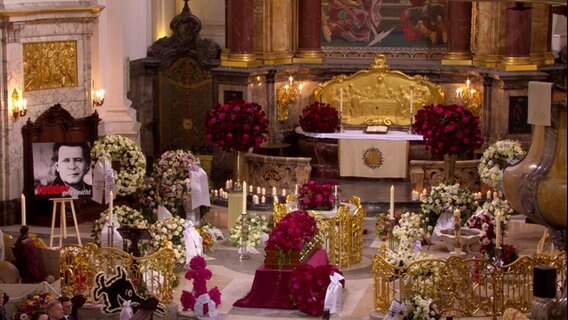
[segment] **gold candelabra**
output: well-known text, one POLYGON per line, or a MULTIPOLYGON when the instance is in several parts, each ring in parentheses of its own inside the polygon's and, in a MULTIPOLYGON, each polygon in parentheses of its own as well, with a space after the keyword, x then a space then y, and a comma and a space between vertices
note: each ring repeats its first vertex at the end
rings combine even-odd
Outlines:
POLYGON ((92 89, 92 103, 94 108, 99 107, 101 107, 104 103, 105 90, 103 89, 95 89, 94 85, 94 81, 93 80, 92 89))
POLYGON ((295 85, 294 80, 292 76, 288 77, 289 83, 285 84, 285 85, 278 88, 277 93, 277 120, 280 122, 284 122, 288 119, 289 109, 289 105, 295 103, 297 99, 302 93, 302 84, 295 85))
POLYGON ((467 108, 471 110, 475 115, 479 116, 481 111, 481 93, 475 89, 471 88, 471 83, 468 78, 466 81, 465 87, 459 87, 456 91, 456 96, 459 101, 467 108))

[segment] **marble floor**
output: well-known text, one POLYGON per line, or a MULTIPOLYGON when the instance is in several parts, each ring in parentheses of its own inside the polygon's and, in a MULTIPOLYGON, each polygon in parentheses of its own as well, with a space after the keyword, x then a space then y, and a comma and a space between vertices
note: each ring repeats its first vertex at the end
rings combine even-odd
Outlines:
MULTIPOLYGON (((218 286, 222 293, 222 303, 219 307, 219 319, 294 319, 313 318, 296 310, 286 310, 232 307, 236 300, 245 296, 250 289, 256 268, 263 262, 263 247, 257 248, 261 254, 253 254, 250 260, 240 261, 238 257, 237 248, 230 246, 227 241, 220 241, 214 245, 213 250, 207 253, 208 265, 213 273, 213 277, 208 283, 208 287, 218 286)), ((331 316, 336 319, 369 319, 370 314, 373 310, 373 283, 371 271, 371 261, 381 243, 374 234, 375 216, 374 212, 369 212, 364 219, 364 228, 366 232, 364 239, 363 259, 360 263, 342 270, 346 279, 346 285, 343 297, 343 309, 341 314, 331 316)), ((388 202, 390 184, 395 185, 395 200, 398 206, 409 204, 410 188, 408 183, 397 181, 379 183, 371 181, 365 182, 341 181, 342 199, 358 194, 364 203, 377 204, 376 210, 382 211, 381 206, 388 202)), ((505 238, 505 242, 514 244, 521 255, 531 255, 535 252, 538 240, 542 236, 544 228, 539 225, 525 223, 524 216, 515 216, 511 219, 510 228, 505 238)), ((221 229, 228 237, 227 222, 227 208, 214 205, 204 219, 221 229)), ((175 289, 174 301, 178 301, 183 289, 190 289, 192 284, 183 277, 185 270, 179 273, 181 284, 175 289)), ((429 253, 444 257, 449 255, 446 248, 438 244, 434 244, 423 249, 429 253)), ((84 223, 79 226, 83 243, 91 240, 91 223, 84 223)), ((36 233, 47 241, 49 237, 49 228, 32 226, 30 231, 36 233)), ((2 231, 15 235, 19 229, 19 225, 1 227, 2 231)), ((74 235, 73 229, 69 228, 69 234, 74 235)), ((65 242, 74 242, 72 237, 65 242)))

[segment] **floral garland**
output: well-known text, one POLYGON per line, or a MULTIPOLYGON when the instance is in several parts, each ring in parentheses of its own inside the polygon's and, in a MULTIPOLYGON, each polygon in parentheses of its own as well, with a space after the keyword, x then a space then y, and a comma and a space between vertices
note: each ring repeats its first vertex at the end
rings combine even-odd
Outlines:
MULTIPOLYGON (((262 240, 262 234, 268 231, 268 222, 265 216, 252 213, 246 214, 246 222, 248 233, 247 242, 249 246, 256 246, 260 244, 262 240)), ((234 226, 231 228, 229 236, 230 243, 234 246, 239 246, 241 241, 243 224, 243 220, 242 215, 239 215, 234 226)))
MULTIPOLYGON (((204 294, 208 294, 210 298, 215 304, 216 307, 221 304, 221 293, 217 286, 208 291, 206 284, 207 280, 210 280, 212 276, 212 272, 206 268, 207 266, 205 259, 201 256, 194 256, 189 263, 189 269, 184 276, 188 280, 193 281, 193 287, 192 291, 183 290, 180 300, 184 311, 190 310, 195 310, 195 305, 199 297, 204 294)), ((208 306, 204 305, 203 315, 207 315, 210 310, 207 310, 208 306)))
POLYGON ((185 219, 174 216, 163 220, 159 220, 150 226, 149 230, 152 236, 153 240, 151 243, 153 250, 157 251, 162 248, 168 248, 173 249, 176 262, 179 265, 185 266, 187 262, 184 239, 183 233, 185 229, 185 219))
POLYGON ((328 104, 323 104, 318 102, 314 102, 303 109, 299 119, 300 126, 304 132, 331 133, 336 131, 339 125, 339 115, 337 110, 328 104))
POLYGON ((198 164, 198 160, 191 152, 182 150, 177 150, 173 151, 165 151, 154 165, 152 175, 156 190, 154 194, 157 203, 162 205, 174 214, 181 216, 185 216, 185 211, 183 207, 184 202, 189 201, 191 197, 190 192, 190 168, 198 164))
POLYGON ((426 297, 416 294, 404 300, 405 307, 403 320, 437 320, 441 319, 442 315, 439 309, 435 303, 434 303, 432 298, 426 297))
POLYGON ((265 113, 259 104, 252 102, 246 102, 242 100, 233 100, 224 105, 218 104, 212 107, 206 114, 206 137, 209 142, 228 151, 247 151, 251 148, 255 149, 267 140, 268 128, 268 120, 265 113))
POLYGON ((478 167, 478 172, 482 181, 496 190, 503 190, 503 170, 508 166, 516 164, 524 157, 526 153, 523 149, 519 141, 506 139, 506 140, 497 141, 485 150, 480 160, 478 167))
POLYGON ((317 227, 315 219, 304 210, 297 210, 285 215, 273 229, 269 236, 269 238, 266 242, 265 250, 274 250, 278 251, 282 254, 289 254, 293 250, 301 251, 308 242, 311 241, 317 231, 317 227))
POLYGON ((336 198, 333 192, 335 184, 325 182, 321 183, 317 182, 314 180, 310 180, 301 186, 298 191, 298 204, 300 209, 307 210, 331 210, 334 206, 336 198))
POLYGON ((447 154, 453 154, 470 153, 482 146, 483 140, 479 126, 480 122, 479 117, 475 116, 472 111, 461 105, 428 105, 419 110, 416 114, 411 128, 417 133, 422 135, 427 149, 435 156, 441 156, 447 154))
POLYGON ((459 209, 461 213, 461 224, 463 225, 477 210, 478 206, 471 191, 469 189, 458 184, 448 185, 441 183, 438 186, 432 187, 429 194, 421 199, 421 211, 425 218, 428 218, 428 225, 434 227, 439 216, 445 211, 452 213, 454 210, 459 209))
POLYGON ((109 161, 118 161, 120 164, 120 173, 113 169, 115 180, 115 187, 116 195, 124 196, 132 194, 138 190, 141 186, 146 172, 146 159, 139 146, 133 141, 125 137, 118 135, 109 135, 97 140, 91 150, 91 163, 93 167, 100 158, 106 155, 110 157, 109 161))
MULTIPOLYGON (((113 207, 113 216, 116 217, 116 221, 118 221, 120 227, 148 228, 148 221, 144 217, 141 212, 125 205, 113 207)), ((96 244, 100 246, 101 242, 100 236, 104 223, 108 221, 108 216, 109 210, 108 208, 100 213, 100 217, 94 223, 92 231, 92 235, 96 244)))
POLYGON ((47 312, 47 305, 49 301, 56 298, 48 293, 41 293, 37 294, 31 294, 27 295, 25 301, 24 299, 15 312, 12 319, 15 320, 19 320, 30 319, 40 312, 47 312))
MULTIPOLYGON (((336 272, 342 274, 337 267, 329 264, 315 267, 308 264, 301 264, 292 271, 290 278, 290 295, 294 303, 298 308, 301 311, 312 316, 321 316, 323 312, 324 302, 327 288, 330 283, 330 276, 336 272)), ((342 285, 345 285, 344 280, 341 280, 342 285)))

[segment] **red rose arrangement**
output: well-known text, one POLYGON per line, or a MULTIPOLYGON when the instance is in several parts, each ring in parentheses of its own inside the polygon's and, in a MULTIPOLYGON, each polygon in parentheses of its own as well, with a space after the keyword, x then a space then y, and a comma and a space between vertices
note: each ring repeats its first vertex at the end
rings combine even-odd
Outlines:
MULTIPOLYGON (((202 294, 209 294, 210 299, 214 302, 216 307, 221 304, 221 293, 217 287, 207 291, 206 281, 211 279, 213 273, 208 269, 206 267, 206 260, 201 256, 195 256, 190 261, 189 268, 184 277, 189 280, 193 280, 193 290, 189 291, 183 290, 180 300, 184 311, 191 309, 193 311, 197 300, 202 294)), ((203 312, 205 316, 209 312, 207 304, 203 306, 203 312)))
POLYGON ((317 231, 317 227, 315 219, 303 210, 297 210, 285 215, 273 229, 269 236, 269 238, 266 242, 266 246, 265 250, 274 250, 278 251, 282 254, 289 254, 293 250, 301 251, 308 242, 311 241, 317 231))
MULTIPOLYGON (((480 253, 489 259, 494 258, 496 253, 494 240, 496 236, 495 229, 495 221, 493 217, 486 213, 480 213, 473 216, 465 223, 468 228, 473 228, 482 230, 486 232, 484 236, 479 240, 481 244, 480 253)), ((505 244, 503 243, 501 246, 503 250, 502 260, 505 265, 514 262, 518 257, 516 249, 513 245, 505 244)))
MULTIPOLYGON (((300 311, 313 316, 321 316, 323 312, 324 302, 326 291, 330 283, 330 277, 335 272, 342 274, 336 266, 328 264, 315 267, 308 264, 301 264, 292 271, 290 279, 290 293, 293 301, 300 311)), ((344 280, 340 280, 343 287, 345 284, 344 280)))
POLYGON ((412 127, 413 131, 423 136, 427 149, 435 156, 441 156, 447 154, 454 154, 469 153, 480 147, 483 142, 479 126, 480 121, 478 117, 473 114, 472 111, 461 105, 428 105, 421 109, 416 113, 412 127))
POLYGON ((335 132, 339 125, 339 116, 337 110, 328 104, 323 104, 318 102, 314 102, 304 108, 299 118, 299 124, 304 132, 330 133, 335 132))
POLYGON ((298 204, 300 209, 307 210, 331 210, 334 206, 336 199, 334 192, 334 183, 325 182, 319 183, 314 180, 310 180, 301 186, 298 191, 298 204))
POLYGON ((251 102, 246 102, 242 100, 233 100, 226 104, 218 104, 206 113, 206 136, 208 141, 216 146, 220 147, 227 151, 247 151, 251 148, 256 149, 259 145, 267 140, 268 128, 268 121, 264 111, 259 104, 251 102))

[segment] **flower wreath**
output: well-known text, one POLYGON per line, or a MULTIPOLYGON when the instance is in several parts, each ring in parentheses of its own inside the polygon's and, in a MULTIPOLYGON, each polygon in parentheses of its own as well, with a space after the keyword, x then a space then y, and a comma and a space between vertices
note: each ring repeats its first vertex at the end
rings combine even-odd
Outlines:
MULTIPOLYGON (((327 288, 330 283, 330 277, 335 272, 342 274, 336 266, 330 264, 314 267, 308 264, 301 264, 292 271, 290 278, 290 293, 294 304, 303 312, 313 316, 321 316, 323 312, 324 302, 327 288)), ((345 285, 344 280, 341 280, 342 285, 345 285)))
POLYGON ((27 295, 25 301, 24 299, 15 312, 13 316, 13 320, 19 320, 30 319, 40 312, 47 312, 47 303, 55 297, 48 293, 40 293, 38 294, 31 294, 27 295))
POLYGON ((146 159, 139 146, 133 141, 125 137, 118 135, 109 135, 97 140, 91 150, 91 164, 93 168, 98 160, 102 157, 106 155, 110 156, 110 161, 116 161, 120 163, 120 173, 113 169, 115 180, 115 185, 116 195, 124 196, 132 194, 138 190, 142 185, 146 170, 146 159))
POLYGON ((421 211, 425 218, 427 218, 428 226, 435 226, 439 216, 445 211, 452 213, 455 209, 459 209, 461 213, 461 226, 477 211, 478 206, 471 191, 467 188, 459 184, 447 185, 441 182, 439 185, 432 187, 428 196, 422 198, 421 202, 421 211))
POLYGON ((526 153, 523 149, 519 141, 506 139, 504 140, 498 141, 487 148, 484 152, 480 160, 478 167, 478 172, 482 181, 494 189, 503 191, 503 171, 506 166, 514 165, 524 157, 526 153))
MULTIPOLYGON (((141 212, 125 205, 113 207, 113 214, 116 218, 120 226, 121 227, 125 227, 148 228, 148 222, 142 214, 141 212)), ((109 209, 108 208, 100 213, 100 218, 95 221, 92 231, 92 235, 96 244, 100 246, 101 242, 100 235, 103 227, 108 218, 108 213, 109 209)))
POLYGON ((159 220, 150 226, 149 230, 153 240, 151 243, 152 248, 156 251, 162 248, 169 248, 173 249, 176 262, 176 264, 185 266, 187 262, 186 257, 184 238, 184 233, 186 220, 179 217, 173 216, 163 220, 159 220))

